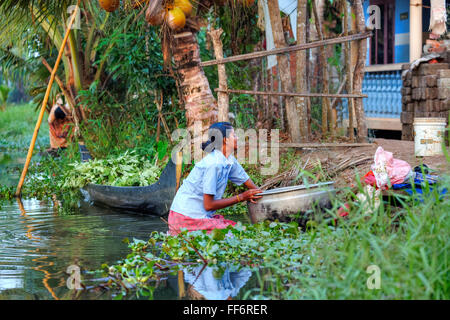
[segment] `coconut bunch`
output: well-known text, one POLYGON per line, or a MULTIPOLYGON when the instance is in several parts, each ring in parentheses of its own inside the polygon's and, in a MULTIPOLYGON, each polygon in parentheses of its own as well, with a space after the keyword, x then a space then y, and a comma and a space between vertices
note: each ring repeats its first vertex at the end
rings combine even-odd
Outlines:
POLYGON ((192 12, 193 7, 191 2, 187 0, 159 1, 157 0, 150 4, 147 10, 147 20, 150 25, 157 26, 161 25, 165 22, 169 27, 169 28, 175 31, 182 29, 186 24, 186 19, 192 12))
MULTIPOLYGON (((181 30, 187 25, 197 30, 201 24, 196 17, 207 11, 212 6, 224 6, 228 5, 232 7, 238 6, 249 7, 255 4, 255 0, 123 0, 124 8, 145 8, 145 17, 147 22, 153 26, 161 26, 160 33, 164 64, 165 69, 170 68, 171 53, 170 46, 170 41, 172 34, 181 30)), ((120 0, 99 0, 100 7, 109 12, 112 12, 118 9, 120 5, 120 0)))
POLYGON ((151 0, 146 9, 146 21, 153 26, 160 26, 160 34, 164 65, 164 69, 170 69, 171 54, 170 43, 170 39, 172 38, 172 34, 184 28, 190 15, 193 15, 193 4, 188 0, 151 0))
POLYGON ((99 4, 101 8, 108 12, 112 12, 118 9, 120 5, 120 0, 99 0, 99 4))
MULTIPOLYGON (((186 24, 186 19, 193 13, 193 5, 190 0, 170 0, 166 1, 158 0, 154 0, 149 6, 147 13, 147 20, 149 24, 156 26, 166 23, 171 30, 176 31, 183 29, 186 24)), ((233 1, 241 4, 242 6, 247 7, 253 6, 256 0, 214 0, 213 3, 217 5, 225 5, 229 2, 233 1)), ((207 6, 204 2, 203 7, 207 6)), ((194 3, 198 1, 193 0, 194 3)))
MULTIPOLYGON (((192 14, 193 6, 190 0, 128 0, 124 0, 125 4, 125 7, 142 8, 148 5, 147 14, 146 13, 148 24, 155 26, 159 26, 165 23, 169 26, 169 28, 175 31, 182 29, 186 24, 186 18, 192 14)), ((245 7, 253 6, 256 0, 212 0, 214 4, 223 6, 230 2, 230 5, 236 5, 237 2, 245 7)), ((99 0, 100 7, 109 12, 113 12, 120 7, 120 0, 99 0)))

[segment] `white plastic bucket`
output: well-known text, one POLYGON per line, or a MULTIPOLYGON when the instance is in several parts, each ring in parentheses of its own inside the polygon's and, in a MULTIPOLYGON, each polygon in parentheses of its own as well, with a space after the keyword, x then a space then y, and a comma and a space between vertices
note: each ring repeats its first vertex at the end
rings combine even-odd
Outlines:
POLYGON ((415 156, 426 156, 443 155, 442 143, 445 131, 446 123, 446 118, 414 118, 414 132, 415 152, 415 156))

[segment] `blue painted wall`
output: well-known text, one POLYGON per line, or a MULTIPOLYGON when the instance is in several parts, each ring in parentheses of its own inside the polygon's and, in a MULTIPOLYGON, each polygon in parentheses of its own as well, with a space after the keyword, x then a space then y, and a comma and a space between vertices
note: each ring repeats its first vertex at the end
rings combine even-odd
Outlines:
MULTIPOLYGON (((367 10, 370 4, 370 1, 368 0, 364 0, 363 5, 365 17, 365 21, 367 22, 368 20, 369 14, 368 16, 367 10)), ((370 39, 367 39, 367 48, 366 61, 366 65, 370 65, 370 39)))
MULTIPOLYGON (((410 0, 395 0, 395 28, 396 40, 394 56, 394 63, 405 63, 409 62, 409 6, 410 0), (400 13, 408 13, 408 19, 400 20, 400 13)), ((370 4, 370 0, 364 0, 364 9, 366 22, 369 17, 367 10, 370 4)), ((369 40, 368 43, 368 49, 367 54, 366 65, 370 65, 370 55, 369 40)))

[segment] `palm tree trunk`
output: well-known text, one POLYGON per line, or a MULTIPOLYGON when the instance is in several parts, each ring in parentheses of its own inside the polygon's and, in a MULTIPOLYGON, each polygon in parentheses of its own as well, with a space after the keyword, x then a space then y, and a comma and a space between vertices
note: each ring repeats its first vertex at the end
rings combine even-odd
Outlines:
POLYGON ((78 39, 75 38, 74 30, 71 30, 69 35, 68 44, 67 44, 70 50, 71 58, 73 67, 74 83, 75 89, 78 93, 78 91, 83 89, 82 84, 83 76, 82 78, 81 58, 79 54, 78 47, 78 39))
POLYGON ((176 71, 180 81, 180 85, 183 98, 185 104, 187 127, 191 132, 194 132, 194 125, 196 121, 201 121, 203 133, 213 123, 217 121, 218 111, 217 103, 211 91, 208 80, 200 64, 200 48, 196 36, 190 31, 174 34, 172 44, 172 55, 174 60, 176 71))

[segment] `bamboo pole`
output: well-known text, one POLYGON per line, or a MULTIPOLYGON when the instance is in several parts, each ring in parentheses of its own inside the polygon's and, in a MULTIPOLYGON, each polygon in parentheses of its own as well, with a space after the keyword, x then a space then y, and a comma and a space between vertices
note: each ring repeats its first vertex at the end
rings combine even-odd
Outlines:
POLYGON ((212 60, 199 63, 201 67, 210 66, 226 63, 246 60, 268 56, 278 54, 303 50, 334 44, 343 43, 349 41, 353 41, 365 39, 372 36, 372 32, 364 32, 347 36, 334 38, 297 45, 280 48, 269 50, 262 51, 239 55, 218 60, 212 60))
POLYGON ((422 8, 420 7, 422 4, 422 0, 410 0, 410 8, 409 25, 410 29, 409 46, 409 54, 410 62, 420 58, 422 53, 422 8))
MULTIPOLYGON (((311 49, 306 49, 306 55, 305 62, 306 66, 305 69, 306 87, 306 91, 311 92, 310 67, 311 49)), ((306 101, 307 107, 306 105, 307 110, 306 115, 307 113, 307 122, 308 142, 312 137, 312 130, 311 125, 312 121, 311 110, 311 99, 307 97, 306 101)), ((305 43, 308 43, 310 39, 310 13, 308 7, 308 3, 306 6, 306 12, 305 39, 305 43)))
MULTIPOLYGON (((160 101, 158 101, 158 100, 155 93, 155 103, 157 107, 158 111, 158 130, 161 122, 171 143, 173 143, 173 140, 171 135, 170 130, 164 117, 162 112, 163 98, 163 93, 164 92, 160 91, 160 101)), ((158 131, 158 138, 159 136, 159 129, 158 131)))
POLYGON ((158 114, 157 130, 156 137, 156 142, 158 143, 160 139, 160 130, 161 122, 161 118, 158 114))
MULTIPOLYGON (((289 96, 285 99, 279 98, 280 113, 281 119, 281 123, 284 124, 286 118, 288 133, 289 131, 290 139, 294 142, 301 142, 301 136, 298 110, 293 97, 289 96), (285 103, 283 106, 283 99, 285 103)), ((286 48, 286 43, 283 31, 283 23, 281 18, 278 0, 268 0, 269 14, 274 42, 275 48, 286 48)), ((277 55, 277 66, 278 88, 279 91, 294 91, 291 74, 289 68, 289 55, 277 55)), ((284 125, 282 125, 282 130, 284 130, 284 125)))
POLYGON ((35 128, 33 135, 28 152, 26 160, 16 191, 15 196, 20 197, 21 190, 26 176, 31 159, 37 137, 42 121, 45 111, 52 85, 54 81, 56 74, 58 68, 63 54, 65 46, 71 30, 73 24, 77 15, 79 8, 80 0, 79 0, 76 7, 69 22, 64 39, 60 48, 59 53, 52 72, 49 83, 47 87, 46 93, 43 100, 40 112, 35 128))
POLYGON ((184 298, 186 294, 185 291, 184 275, 183 270, 178 270, 178 278, 177 276, 178 284, 178 293, 179 299, 180 299, 184 298))
MULTIPOLYGON (((280 143, 278 147, 281 148, 326 148, 345 147, 360 147, 375 146, 375 144, 367 143, 280 143)), ((276 148, 276 145, 271 148, 276 148)))
POLYGON ((365 94, 354 93, 350 94, 328 93, 302 93, 282 92, 270 91, 262 92, 264 91, 241 90, 230 89, 224 90, 217 88, 216 87, 215 91, 219 92, 224 91, 228 93, 243 94, 259 95, 278 96, 282 96, 315 97, 339 98, 362 98, 369 97, 365 94))
MULTIPOLYGON (((362 86, 364 75, 364 68, 366 61, 366 57, 367 41, 358 41, 356 46, 358 50, 358 54, 357 61, 355 68, 353 80, 353 86, 352 91, 362 93, 362 86)), ((363 103, 362 99, 356 99, 354 104, 355 108, 355 114, 357 123, 357 127, 358 131, 357 137, 358 143, 366 140, 368 135, 363 103)), ((360 32, 365 30, 364 12, 363 7, 362 0, 355 0, 353 4, 354 11, 355 15, 356 26, 356 30, 360 32)))
MULTIPOLYGON (((336 93, 336 94, 340 94, 342 92, 343 88, 346 85, 347 81, 347 75, 345 75, 336 93)), ((337 101, 337 99, 335 96, 331 102, 331 108, 335 108, 335 105, 337 101)))
MULTIPOLYGON (((306 68, 307 62, 306 58, 307 54, 306 50, 304 51, 298 51, 296 54, 296 79, 295 88, 297 92, 302 92, 307 91, 307 85, 306 68)), ((297 43, 298 45, 306 43, 306 31, 307 9, 307 0, 297 0, 297 43)), ((309 141, 308 126, 308 118, 309 116, 307 108, 307 99, 304 97, 296 97, 295 99, 299 113, 299 119, 302 143, 309 141)))

